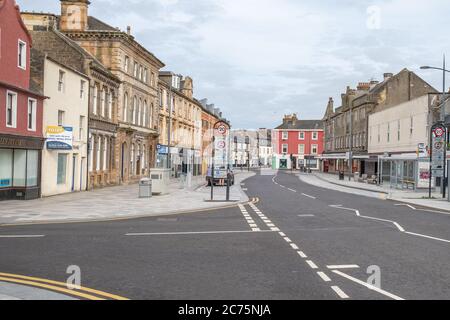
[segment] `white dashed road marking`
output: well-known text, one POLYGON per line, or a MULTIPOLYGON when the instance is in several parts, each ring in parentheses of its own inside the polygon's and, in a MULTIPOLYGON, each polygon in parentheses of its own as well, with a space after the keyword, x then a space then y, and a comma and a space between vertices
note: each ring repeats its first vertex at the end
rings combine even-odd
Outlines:
MULTIPOLYGON (((289 244, 292 249, 296 251, 299 256, 303 259, 307 258, 307 255, 294 243, 292 241, 289 237, 287 237, 285 233, 280 231, 280 229, 276 227, 276 225, 264 215, 261 212, 252 202, 250 206, 258 215, 268 227, 270 227, 271 231, 277 231, 280 236, 289 244)), ((331 286, 331 289, 337 293, 340 298, 344 299, 348 299, 350 297, 342 291, 339 287, 335 286, 331 286)), ((322 271, 317 271, 317 273, 321 279, 325 282, 331 282, 332 280, 322 271)), ((317 270, 319 267, 311 260, 305 260, 308 265, 313 269, 317 270)), ((276 184, 275 177, 271 180, 276 184)), ((312 215, 303 215, 306 216, 314 216, 312 215)), ((315 199, 315 197, 309 196, 310 197, 315 199)))
POLYGON ((318 199, 316 197, 303 193, 302 194, 303 196, 313 199, 318 199))
POLYGON ((338 286, 332 286, 331 288, 337 293, 340 298, 344 299, 348 299, 350 297, 342 291, 338 286))
POLYGON ((381 289, 365 282, 350 276, 342 272, 337 270, 333 270, 334 273, 339 275, 347 279, 357 283, 361 285, 377 292, 395 300, 404 300, 404 299, 398 296, 381 289))
POLYGON ((331 279, 323 272, 320 271, 316 273, 321 277, 323 281, 327 282, 331 282, 331 279))
POLYGON ((314 262, 310 260, 306 260, 306 263, 313 269, 318 269, 318 267, 314 262))

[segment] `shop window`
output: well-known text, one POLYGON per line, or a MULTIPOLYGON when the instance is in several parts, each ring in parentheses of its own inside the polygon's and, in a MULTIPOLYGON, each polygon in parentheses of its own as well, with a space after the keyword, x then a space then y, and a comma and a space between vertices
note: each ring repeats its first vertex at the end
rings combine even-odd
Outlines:
POLYGON ((64 184, 66 183, 67 155, 68 154, 58 154, 58 158, 57 177, 57 184, 59 185, 64 184))
POLYGON ((27 172, 26 170, 27 179, 26 183, 27 187, 33 187, 38 185, 38 176, 39 156, 39 152, 36 150, 28 150, 27 153, 27 172))
POLYGON ((26 150, 20 150, 16 149, 15 151, 14 149, 14 164, 13 185, 15 187, 25 187, 26 185, 26 162, 27 164, 26 157, 26 150))
POLYGON ((12 179, 13 157, 13 150, 11 149, 0 149, 0 164, 1 162, 0 169, 0 188, 11 187, 12 185, 12 179))

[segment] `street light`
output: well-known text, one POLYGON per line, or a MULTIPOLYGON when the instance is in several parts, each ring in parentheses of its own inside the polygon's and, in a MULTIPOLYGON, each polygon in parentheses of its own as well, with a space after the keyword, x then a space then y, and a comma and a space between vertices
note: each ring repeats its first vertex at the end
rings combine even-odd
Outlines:
MULTIPOLYGON (((442 100, 440 110, 440 121, 445 124, 446 112, 445 108, 446 100, 446 73, 450 71, 446 69, 446 59, 444 54, 443 59, 443 66, 442 68, 429 66, 421 66, 420 69, 425 70, 431 70, 429 69, 442 71, 443 75, 443 81, 442 100)), ((443 198, 445 198, 446 188, 446 159, 444 159, 443 170, 443 179, 442 188, 443 198)), ((446 142, 448 142, 448 131, 447 133, 446 142)), ((431 170, 430 173, 431 175, 431 170)))

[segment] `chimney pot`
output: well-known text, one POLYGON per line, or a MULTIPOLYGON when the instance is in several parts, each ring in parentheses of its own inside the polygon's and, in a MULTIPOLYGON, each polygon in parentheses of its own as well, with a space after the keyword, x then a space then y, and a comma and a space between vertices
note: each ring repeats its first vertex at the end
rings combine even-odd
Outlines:
POLYGON ((131 26, 127 26, 127 34, 130 35, 131 35, 131 26))

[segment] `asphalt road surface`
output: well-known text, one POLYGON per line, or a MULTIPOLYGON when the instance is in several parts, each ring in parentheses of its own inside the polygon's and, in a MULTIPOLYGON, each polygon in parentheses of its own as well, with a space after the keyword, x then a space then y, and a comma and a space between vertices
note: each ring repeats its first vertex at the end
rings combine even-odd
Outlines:
POLYGON ((81 271, 81 285, 131 299, 287 299, 291 300, 332 299, 384 299, 450 299, 450 214, 413 209, 399 203, 323 189, 305 184, 295 174, 278 173, 274 175, 257 175, 244 182, 247 194, 257 199, 255 203, 233 208, 161 217, 102 222, 0 227, 0 285, 2 274, 21 275, 63 282, 71 275, 66 273, 68 266, 78 266, 81 271))

